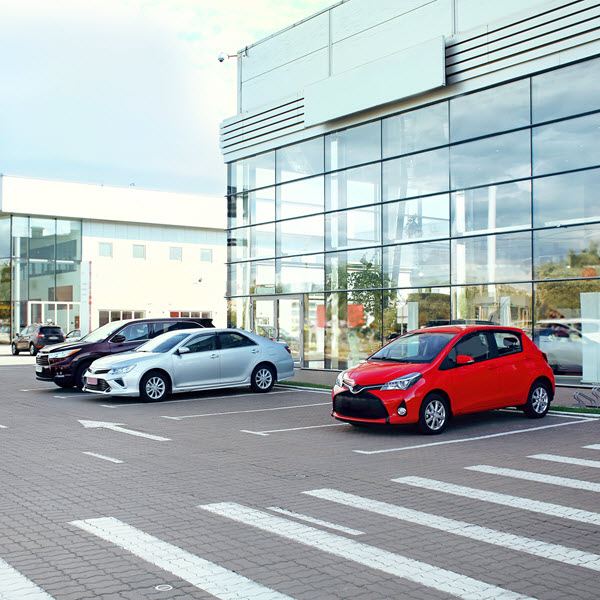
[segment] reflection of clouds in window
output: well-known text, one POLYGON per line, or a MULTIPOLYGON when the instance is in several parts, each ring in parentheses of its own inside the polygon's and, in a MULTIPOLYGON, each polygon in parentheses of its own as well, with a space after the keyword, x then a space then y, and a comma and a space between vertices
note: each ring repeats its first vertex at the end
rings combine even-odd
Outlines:
POLYGON ((338 172, 326 176, 326 210, 332 210, 341 209, 378 202, 380 198, 381 178, 381 164, 376 164, 338 172))
POLYGON ((533 129, 533 167, 534 175, 563 171, 592 166, 600 165, 600 144, 598 144, 598 137, 600 133, 600 114, 595 114, 538 127, 533 129))
POLYGON ((340 169, 381 159, 381 121, 375 122, 345 130, 326 136, 325 141, 325 153, 326 171, 340 169))
POLYGON ((278 265, 278 291, 285 293, 293 292, 322 291, 324 287, 324 258, 322 253, 317 255, 301 256, 290 258, 281 259, 277 261, 278 265))
POLYGON ((384 214, 383 218, 384 226, 384 243, 396 243, 402 241, 448 237, 449 233, 449 199, 447 194, 391 203, 383 206, 384 214))
POLYGON ((324 207, 324 187, 323 176, 281 185, 277 189, 277 217, 281 219, 290 218, 323 211, 324 207))
POLYGON ((239 161, 230 167, 230 173, 231 177, 230 188, 231 193, 241 192, 261 187, 269 186, 275 184, 275 152, 269 152, 239 161))
POLYGON ((311 140, 276 150, 277 182, 283 182, 302 177, 319 174, 323 172, 324 164, 324 142, 322 137, 311 140))
POLYGON ((527 126, 530 122, 529 82, 527 79, 456 98, 450 101, 451 140, 456 141, 527 126))
POLYGON ((299 254, 323 251, 324 215, 317 215, 288 221, 283 221, 277 224, 278 255, 293 254, 299 254))
POLYGON ((377 205, 335 213, 326 215, 326 230, 327 234, 326 243, 328 250, 332 250, 372 245, 381 241, 381 207, 377 205))
POLYGON ((529 131, 521 131, 512 133, 500 135, 473 142, 459 144, 450 148, 451 172, 451 184, 454 189, 529 177, 530 173, 530 142, 529 131))
POLYGON ((430 242, 392 246, 384 248, 383 254, 384 266, 384 287, 408 287, 449 284, 449 254, 450 250, 448 240, 439 242, 430 242))

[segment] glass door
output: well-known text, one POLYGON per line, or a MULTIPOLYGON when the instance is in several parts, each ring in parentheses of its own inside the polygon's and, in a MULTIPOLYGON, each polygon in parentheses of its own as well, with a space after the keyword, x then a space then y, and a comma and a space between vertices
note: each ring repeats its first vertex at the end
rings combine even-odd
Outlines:
POLYGON ((290 348, 294 363, 298 367, 302 366, 303 350, 303 302, 301 296, 265 297, 252 299, 252 331, 257 334, 278 341, 285 341, 290 348))
POLYGON ((37 323, 51 323, 60 326, 65 335, 71 330, 79 328, 79 323, 80 303, 74 303, 34 301, 28 302, 28 309, 29 317, 28 324, 37 323))

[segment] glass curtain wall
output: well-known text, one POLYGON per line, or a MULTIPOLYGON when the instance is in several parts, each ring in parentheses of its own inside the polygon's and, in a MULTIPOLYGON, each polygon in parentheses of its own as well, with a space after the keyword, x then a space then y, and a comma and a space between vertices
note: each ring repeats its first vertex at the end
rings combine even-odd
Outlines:
POLYGON ((81 235, 81 221, 46 218, 7 216, 0 216, 0 343, 8 343, 15 334, 33 321, 51 318, 58 324, 67 328, 75 323, 71 316, 77 314, 80 297, 81 235), (68 313, 72 322, 66 323, 68 313))
POLYGON ((593 59, 460 96, 241 160, 229 165, 228 219, 230 324, 250 328, 249 298, 265 293, 304 295, 304 366, 341 369, 362 359, 391 336, 428 325, 473 322, 520 326, 546 353, 561 382, 600 383, 600 158, 600 60, 593 59))

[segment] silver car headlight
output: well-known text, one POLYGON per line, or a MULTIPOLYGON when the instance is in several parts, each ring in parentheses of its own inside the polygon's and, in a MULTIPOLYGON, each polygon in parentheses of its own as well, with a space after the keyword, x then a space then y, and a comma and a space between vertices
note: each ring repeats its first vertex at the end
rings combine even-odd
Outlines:
POLYGON ((336 384, 338 387, 342 387, 343 383, 343 379, 347 372, 348 371, 344 371, 340 373, 339 373, 336 380, 336 384))
POLYGON ((382 391, 391 390, 406 390, 416 383, 422 376, 422 373, 414 372, 390 381, 384 384, 381 388, 382 391))
POLYGON ((114 375, 119 374, 123 374, 128 373, 134 369, 136 365, 134 364, 128 366, 112 368, 109 372, 109 374, 113 374, 114 375))

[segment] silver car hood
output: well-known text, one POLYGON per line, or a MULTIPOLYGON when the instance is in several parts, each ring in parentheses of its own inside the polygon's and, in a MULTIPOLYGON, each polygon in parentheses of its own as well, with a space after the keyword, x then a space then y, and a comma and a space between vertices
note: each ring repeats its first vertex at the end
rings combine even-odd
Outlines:
POLYGON ((101 368, 111 368, 127 366, 133 364, 137 364, 155 359, 160 356, 165 356, 165 353, 137 352, 126 352, 114 355, 102 357, 94 361, 93 365, 94 369, 101 368))

